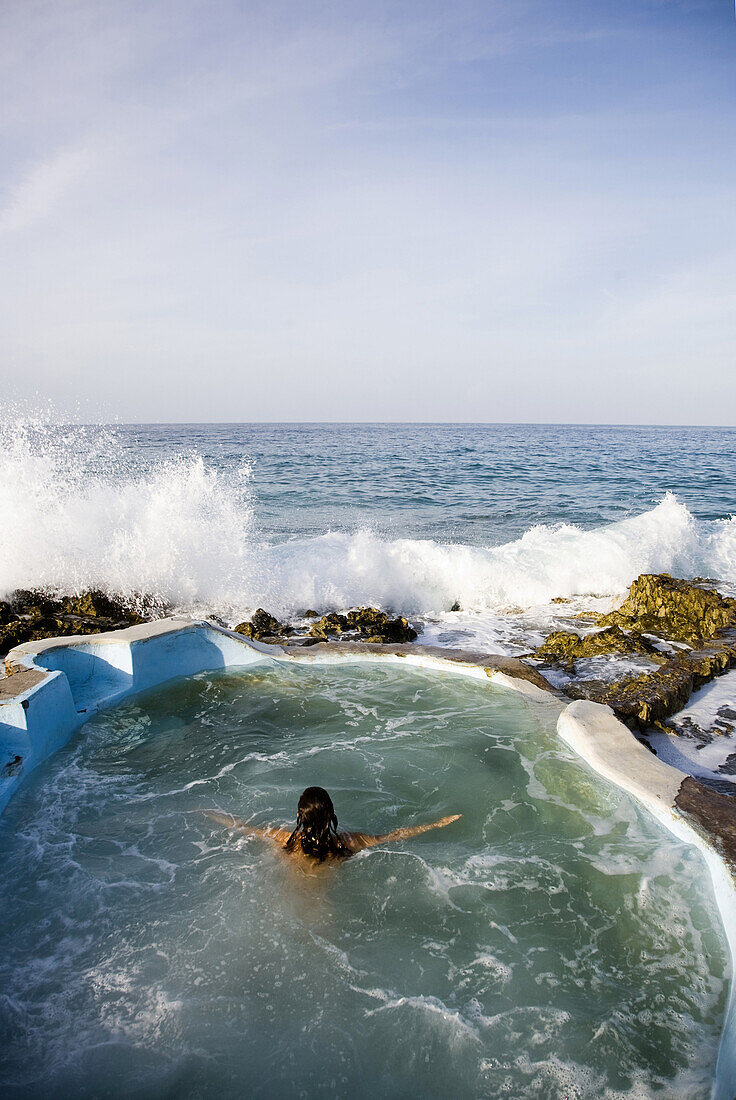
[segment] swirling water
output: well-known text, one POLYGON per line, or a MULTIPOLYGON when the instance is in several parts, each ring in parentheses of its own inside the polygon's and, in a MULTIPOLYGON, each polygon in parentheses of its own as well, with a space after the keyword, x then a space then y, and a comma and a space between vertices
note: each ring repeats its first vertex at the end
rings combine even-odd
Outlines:
POLYGON ((726 997, 726 948, 700 856, 665 832, 626 795, 601 782, 556 739, 553 726, 514 695, 454 675, 354 664, 263 668, 195 676, 130 700, 90 720, 68 746, 32 774, 1 819, 0 1074, 5 1097, 272 1096, 578 1097, 708 1096, 726 997), (196 811, 212 805, 264 824, 292 821, 300 789, 315 782, 330 788, 342 826, 380 832, 456 811, 464 817, 447 829, 372 850, 312 878, 296 870, 265 841, 225 833, 196 811))

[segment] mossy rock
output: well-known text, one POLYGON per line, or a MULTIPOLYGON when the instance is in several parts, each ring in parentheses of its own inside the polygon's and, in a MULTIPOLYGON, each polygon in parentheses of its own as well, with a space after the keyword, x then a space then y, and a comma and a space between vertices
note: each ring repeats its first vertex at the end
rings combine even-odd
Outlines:
POLYGON ((17 616, 10 604, 6 601, 0 600, 0 626, 4 626, 17 621, 17 616))
POLYGON ((145 621, 143 617, 129 607, 122 599, 110 596, 100 591, 86 591, 76 596, 64 596, 60 602, 60 613, 66 615, 73 615, 85 618, 101 618, 119 621, 126 621, 133 625, 141 623, 145 621))
MULTIPOLYGON (((139 624, 147 620, 130 608, 124 599, 93 591, 58 596, 37 590, 15 590, 6 603, 15 618, 0 626, 0 654, 4 655, 15 646, 28 642, 62 636, 95 634, 139 624)), ((152 608, 157 601, 149 599, 152 608)))
POLYGON ((38 635, 32 623, 26 620, 18 619, 0 627, 0 655, 5 655, 14 647, 40 637, 52 637, 51 633, 43 633, 38 635))
POLYGON ((325 640, 330 637, 335 637, 347 634, 352 637, 375 643, 402 643, 412 641, 417 637, 417 633, 411 626, 406 618, 400 616, 392 619, 385 612, 373 607, 362 607, 348 611, 346 615, 334 612, 326 615, 311 626, 310 635, 325 640))
POLYGON ((627 633, 618 626, 611 626, 597 632, 581 636, 573 632, 559 631, 553 632, 535 652, 534 656, 541 659, 571 665, 576 659, 613 654, 640 655, 659 660, 663 659, 651 642, 636 635, 627 633))
POLYGON ((638 633, 649 633, 665 639, 697 645, 736 625, 736 600, 724 597, 713 588, 675 578, 665 574, 643 574, 634 581, 624 602, 618 609, 598 618, 598 624, 604 627, 615 626, 638 633))
POLYGON ((254 613, 250 621, 246 621, 237 625, 234 629, 238 633, 256 640, 266 637, 279 637, 288 635, 293 633, 292 628, 280 623, 277 619, 262 608, 258 608, 254 613))
POLYGON ((325 615, 310 627, 310 635, 324 640, 329 637, 339 635, 348 630, 348 620, 346 616, 338 613, 333 612, 325 615))
POLYGON ((612 683, 598 680, 579 681, 569 684, 565 689, 568 696, 575 699, 582 698, 610 706, 621 719, 632 728, 642 730, 655 726, 664 727, 666 720, 686 706, 692 692, 736 665, 736 643, 727 640, 719 642, 700 652, 684 653, 669 661, 661 668, 650 673, 624 679, 612 683))
POLYGON ((667 718, 685 706, 693 689, 693 674, 685 667, 676 665, 651 673, 612 683, 601 681, 578 681, 567 686, 566 692, 572 699, 586 699, 610 706, 621 720, 632 728, 642 730, 655 726, 662 726, 667 718))
MULTIPOLYGON (((85 619, 98 618, 117 623, 125 622, 129 625, 135 625, 147 620, 132 608, 127 601, 120 597, 111 596, 99 591, 85 591, 80 593, 56 596, 37 590, 17 590, 10 597, 10 605, 17 614, 29 616, 34 620, 52 616, 74 615, 85 619)), ((150 597, 141 601, 149 604, 152 610, 157 601, 150 597)))
POLYGON ((403 643, 412 641, 417 637, 417 633, 410 625, 405 617, 400 616, 392 619, 384 612, 372 607, 362 607, 348 612, 347 617, 349 628, 358 630, 361 636, 367 640, 379 639, 384 643, 403 643))

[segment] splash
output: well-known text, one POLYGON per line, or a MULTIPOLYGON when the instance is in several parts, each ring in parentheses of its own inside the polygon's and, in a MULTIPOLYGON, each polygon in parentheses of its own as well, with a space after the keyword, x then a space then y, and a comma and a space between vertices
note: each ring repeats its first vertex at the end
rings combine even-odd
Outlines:
POLYGON ((0 426, 0 595, 21 587, 42 587, 58 591, 78 591, 92 587, 134 598, 143 592, 184 611, 216 611, 234 619, 260 604, 281 615, 368 603, 420 616, 447 610, 457 601, 467 610, 495 612, 544 604, 555 597, 620 595, 640 572, 667 571, 680 576, 708 575, 736 584, 736 520, 699 521, 669 492, 651 511, 588 531, 569 524, 532 526, 520 539, 498 546, 481 547, 406 538, 390 539, 367 527, 269 544, 255 527, 251 463, 240 461, 216 468, 195 451, 142 461, 140 455, 126 452, 121 436, 110 428, 53 426, 45 419, 13 417, 0 426))
POLYGON ((145 592, 175 606, 222 601, 231 588, 241 588, 251 545, 250 465, 242 462, 223 474, 206 466, 201 456, 194 454, 165 458, 143 470, 121 453, 120 441, 114 430, 94 427, 53 427, 44 419, 29 419, 0 426, 0 515, 6 517, 0 532, 0 592, 35 586, 67 592, 97 587, 132 599, 145 592))

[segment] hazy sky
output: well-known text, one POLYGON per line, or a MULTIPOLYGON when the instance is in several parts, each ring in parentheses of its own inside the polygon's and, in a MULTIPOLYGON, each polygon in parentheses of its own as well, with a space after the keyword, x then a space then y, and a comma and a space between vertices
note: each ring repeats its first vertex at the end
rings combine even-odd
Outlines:
POLYGON ((217 0, 0 0, 0 368, 5 396, 49 396, 65 410, 80 402, 83 416, 137 420, 439 420, 733 423, 736 393, 736 25, 732 0, 333 0, 217 0))

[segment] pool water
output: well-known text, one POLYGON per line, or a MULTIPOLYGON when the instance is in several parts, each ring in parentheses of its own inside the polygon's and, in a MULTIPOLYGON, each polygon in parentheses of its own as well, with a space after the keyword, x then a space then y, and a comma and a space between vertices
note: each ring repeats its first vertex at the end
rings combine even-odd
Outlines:
POLYGON ((0 869, 0 1084, 5 1097, 498 1097, 709 1096, 726 999, 727 952, 704 864, 697 851, 676 841, 624 794, 599 780, 555 738, 554 724, 516 695, 458 675, 354 662, 207 673, 140 695, 90 720, 70 744, 32 774, 0 820, 3 857, 0 869), (342 828, 379 832, 460 812, 463 819, 444 829, 363 853, 318 875, 306 875, 265 840, 225 832, 197 811, 210 806, 263 823, 293 823, 299 793, 313 783, 330 790, 342 828))

